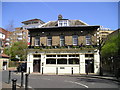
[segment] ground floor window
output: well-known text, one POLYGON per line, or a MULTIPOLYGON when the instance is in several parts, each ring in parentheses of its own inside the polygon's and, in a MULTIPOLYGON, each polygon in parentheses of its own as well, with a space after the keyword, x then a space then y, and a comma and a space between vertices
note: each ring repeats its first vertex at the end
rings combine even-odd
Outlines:
POLYGON ((33 57, 41 57, 41 55, 39 54, 34 54, 33 57))
POLYGON ((75 58, 70 58, 72 59, 68 59, 70 65, 71 64, 79 64, 79 59, 75 58))
POLYGON ((56 55, 46 55, 46 57, 56 57, 56 55))
POLYGON ((56 59, 46 59, 46 64, 56 64, 56 59))
POLYGON ((57 59, 57 64, 67 64, 67 59, 57 59))
POLYGON ((67 57, 67 55, 56 55, 59 57, 67 57))

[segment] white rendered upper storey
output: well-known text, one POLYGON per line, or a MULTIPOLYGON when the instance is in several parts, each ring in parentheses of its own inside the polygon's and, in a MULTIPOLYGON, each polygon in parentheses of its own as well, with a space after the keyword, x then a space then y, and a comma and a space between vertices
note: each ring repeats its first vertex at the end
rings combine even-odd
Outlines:
POLYGON ((35 28, 39 28, 43 25, 42 24, 46 23, 39 19, 32 19, 30 20, 29 20, 21 22, 21 23, 25 24, 21 27, 23 27, 23 29, 35 28))

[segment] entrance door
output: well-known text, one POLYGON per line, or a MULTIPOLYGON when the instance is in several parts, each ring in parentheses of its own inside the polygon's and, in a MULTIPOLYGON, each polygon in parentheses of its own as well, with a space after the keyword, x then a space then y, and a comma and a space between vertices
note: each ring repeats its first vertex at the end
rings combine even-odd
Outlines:
POLYGON ((34 60, 33 65, 33 72, 40 72, 40 60, 34 60))
POLYGON ((86 73, 94 73, 94 64, 93 60, 86 60, 85 63, 86 73))

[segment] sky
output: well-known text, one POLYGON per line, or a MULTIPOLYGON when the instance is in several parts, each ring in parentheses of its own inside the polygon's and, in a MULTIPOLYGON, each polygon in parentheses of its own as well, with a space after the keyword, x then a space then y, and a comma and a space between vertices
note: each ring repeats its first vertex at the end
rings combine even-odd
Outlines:
POLYGON ((86 23, 90 25, 99 25, 104 27, 105 28, 111 28, 109 29, 114 30, 118 29, 118 2, 2 2, 2 24, 0 27, 6 29, 10 23, 13 23, 14 27, 21 27, 23 24, 20 22, 36 18, 43 20, 44 22, 53 21, 57 20, 59 14, 62 14, 63 18, 67 19, 74 20, 78 19, 81 20, 86 23))

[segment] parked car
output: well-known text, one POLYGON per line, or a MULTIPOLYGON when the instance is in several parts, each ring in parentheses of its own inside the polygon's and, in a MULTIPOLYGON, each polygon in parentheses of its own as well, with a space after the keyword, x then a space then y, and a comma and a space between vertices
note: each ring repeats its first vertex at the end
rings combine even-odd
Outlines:
POLYGON ((26 72, 27 67, 27 63, 21 63, 17 68, 18 73, 19 72, 23 71, 26 72))

